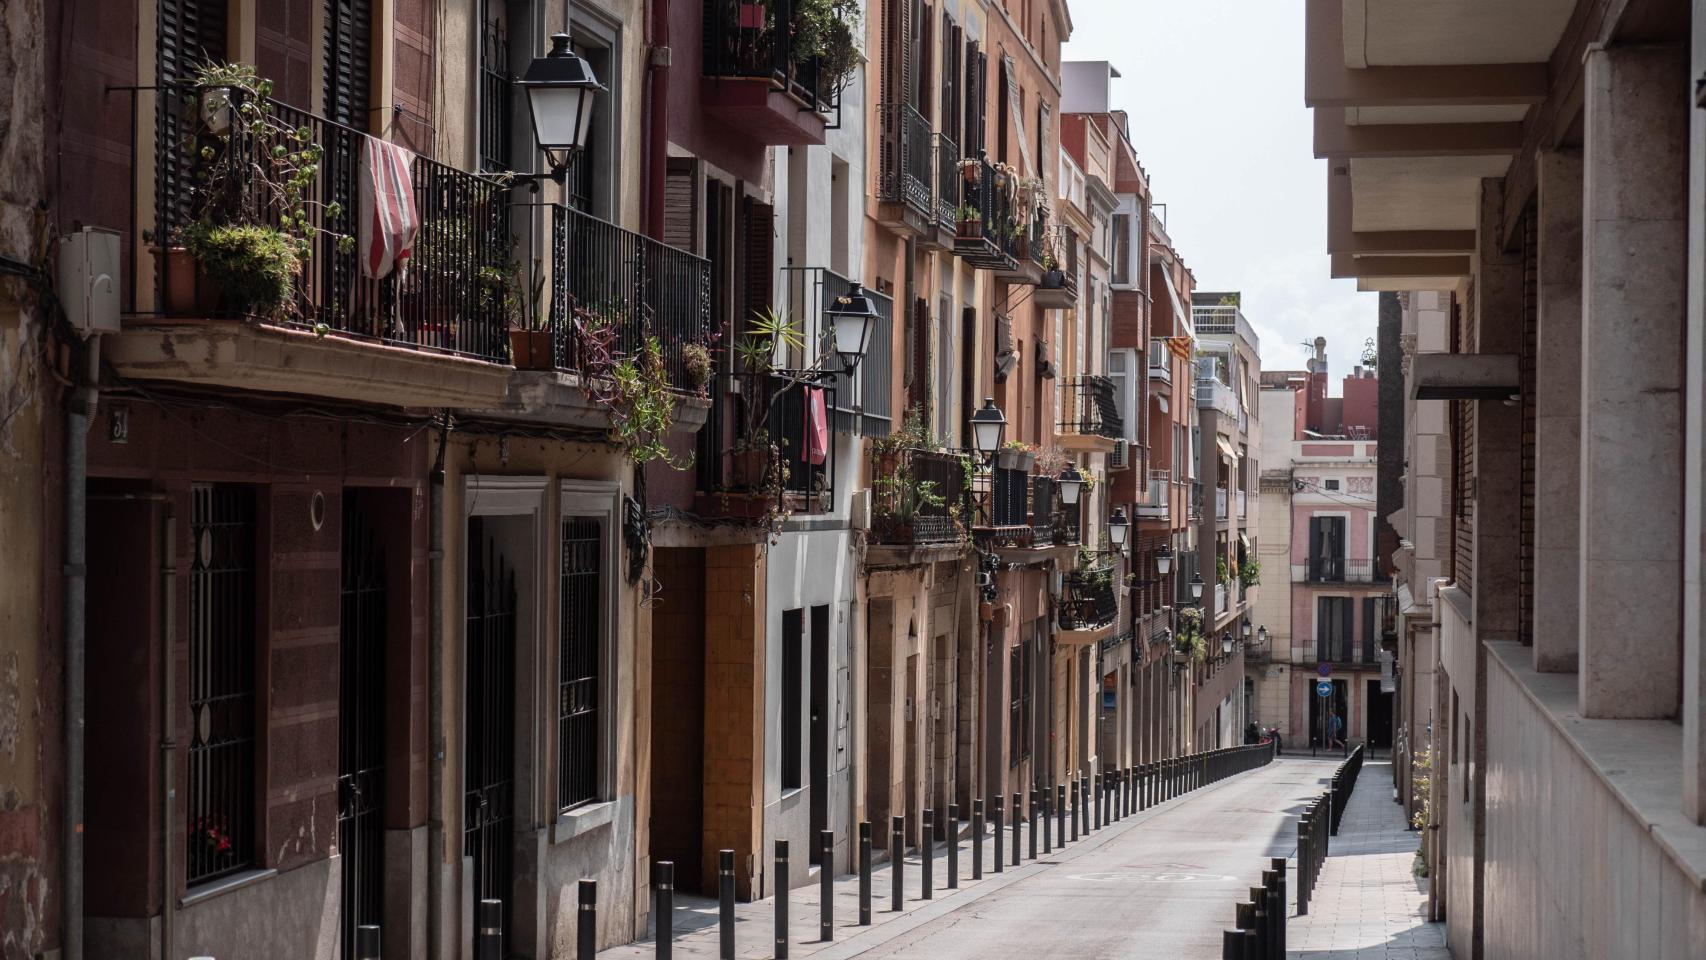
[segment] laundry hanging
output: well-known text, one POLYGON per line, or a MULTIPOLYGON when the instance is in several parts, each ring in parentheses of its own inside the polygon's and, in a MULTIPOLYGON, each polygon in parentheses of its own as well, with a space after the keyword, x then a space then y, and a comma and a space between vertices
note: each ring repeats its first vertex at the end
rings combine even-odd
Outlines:
POLYGON ((823 465, 827 460, 829 445, 829 435, 824 390, 816 386, 803 388, 804 416, 805 429, 801 452, 802 460, 811 465, 823 465))
POLYGON ((363 275, 376 279, 384 278, 411 256, 413 243, 421 224, 415 201, 411 172, 414 153, 406 148, 372 137, 364 137, 356 240, 360 252, 363 275))

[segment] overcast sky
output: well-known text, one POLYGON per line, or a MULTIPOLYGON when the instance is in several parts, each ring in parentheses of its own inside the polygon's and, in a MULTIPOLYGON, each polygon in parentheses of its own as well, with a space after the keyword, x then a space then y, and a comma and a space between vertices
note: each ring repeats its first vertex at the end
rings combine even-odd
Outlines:
POLYGON ((1357 292, 1355 280, 1331 280, 1325 247, 1326 161, 1313 159, 1311 116, 1303 102, 1304 4, 1298 0, 1068 0, 1075 32, 1063 51, 1065 60, 1110 60, 1123 77, 1114 80, 1114 105, 1130 114, 1132 143, 1150 178, 1156 204, 1164 204, 1167 230, 1202 290, 1242 290, 1244 313, 1260 337, 1263 369, 1300 369, 1306 357, 1301 344, 1319 335, 1327 338, 1332 395, 1339 395, 1339 378, 1361 359, 1365 339, 1376 336, 1377 294, 1357 292))

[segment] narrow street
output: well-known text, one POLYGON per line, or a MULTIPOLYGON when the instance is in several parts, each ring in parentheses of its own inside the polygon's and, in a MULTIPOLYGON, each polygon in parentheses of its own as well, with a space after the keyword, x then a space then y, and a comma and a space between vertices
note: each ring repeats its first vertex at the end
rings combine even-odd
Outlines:
MULTIPOLYGON (((818 883, 796 888, 790 901, 790 956, 834 960, 853 957, 946 960, 998 957, 1035 958, 1219 958, 1222 930, 1231 924, 1233 903, 1256 882, 1269 857, 1291 855, 1295 847, 1295 818, 1306 797, 1320 794, 1338 759, 1285 758, 1136 814, 1031 862, 1028 826, 1022 844, 1027 853, 1022 866, 970 883, 970 842, 960 841, 961 889, 945 891, 946 847, 936 852, 934 900, 922 901, 918 858, 908 857, 906 910, 898 915, 888 910, 891 885, 887 864, 873 870, 873 926, 857 927, 857 877, 837 878, 834 942, 818 940, 818 883)), ((675 956, 696 960, 717 957, 716 903, 695 898, 677 903, 675 956)), ((737 956, 745 958, 773 957, 773 899, 737 906, 737 956)), ((655 943, 644 941, 600 953, 607 960, 636 960, 655 956, 655 943)), ((986 837, 985 857, 993 855, 986 837)))

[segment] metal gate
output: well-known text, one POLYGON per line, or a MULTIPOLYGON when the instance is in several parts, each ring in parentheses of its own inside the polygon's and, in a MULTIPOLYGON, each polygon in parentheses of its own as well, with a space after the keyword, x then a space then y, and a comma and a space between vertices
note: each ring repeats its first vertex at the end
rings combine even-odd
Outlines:
POLYGON ((472 859, 473 900, 494 899, 503 902, 504 929, 510 926, 513 795, 515 666, 517 593, 514 571, 485 532, 481 517, 469 519, 466 623, 464 856, 472 859))
POLYGON ((389 629, 384 561, 356 494, 346 491, 343 502, 340 643, 338 825, 342 867, 342 955, 348 960, 355 957, 355 932, 358 925, 382 923, 383 902, 383 829, 385 648, 389 629))

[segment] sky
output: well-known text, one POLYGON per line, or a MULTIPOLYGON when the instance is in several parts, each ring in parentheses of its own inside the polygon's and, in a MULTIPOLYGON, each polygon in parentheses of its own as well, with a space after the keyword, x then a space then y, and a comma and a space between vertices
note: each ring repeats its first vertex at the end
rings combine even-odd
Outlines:
POLYGON ((1303 102, 1304 4, 1295 0, 1068 0, 1074 31, 1063 52, 1063 60, 1109 60, 1123 76, 1114 80, 1113 104, 1130 114, 1131 138, 1173 242, 1195 275, 1197 290, 1241 290, 1243 311, 1259 336, 1263 369, 1301 369, 1306 356, 1302 342, 1326 336, 1332 395, 1339 395, 1339 379, 1360 360, 1366 339, 1376 336, 1378 295, 1357 292, 1355 280, 1331 280, 1325 245, 1327 161, 1313 158, 1311 114, 1303 102))

